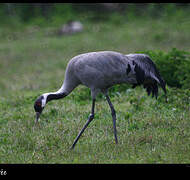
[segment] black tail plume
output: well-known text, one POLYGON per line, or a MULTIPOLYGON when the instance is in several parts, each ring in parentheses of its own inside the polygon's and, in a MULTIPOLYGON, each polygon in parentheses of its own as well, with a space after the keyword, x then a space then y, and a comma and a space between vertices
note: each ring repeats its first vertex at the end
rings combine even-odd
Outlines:
POLYGON ((150 57, 144 54, 130 54, 126 56, 129 62, 129 64, 135 65, 134 70, 136 74, 136 76, 137 84, 133 84, 133 88, 134 88, 138 85, 143 85, 146 90, 148 95, 150 95, 152 92, 152 97, 153 97, 157 98, 158 94, 158 84, 162 88, 165 94, 166 101, 167 103, 167 98, 166 93, 167 95, 166 88, 166 84, 162 77, 161 76, 154 63, 150 58, 150 57))

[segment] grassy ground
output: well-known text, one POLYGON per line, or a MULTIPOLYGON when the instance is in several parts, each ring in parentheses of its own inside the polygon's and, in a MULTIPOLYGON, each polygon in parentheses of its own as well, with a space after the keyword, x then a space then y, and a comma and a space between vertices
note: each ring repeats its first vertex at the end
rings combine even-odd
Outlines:
POLYGON ((59 37, 54 34, 55 27, 43 28, 36 26, 29 26, 13 32, 13 29, 1 29, 0 32, 0 90, 1 94, 0 101, 0 163, 190 163, 190 126, 189 119, 190 115, 189 102, 189 92, 175 89, 167 88, 169 92, 169 103, 165 103, 163 93, 159 92, 160 95, 157 101, 147 96, 145 92, 142 88, 132 89, 126 86, 126 90, 117 86, 118 91, 111 91, 111 99, 115 107, 117 114, 117 127, 119 144, 115 145, 114 140, 111 114, 104 97, 99 96, 96 104, 95 115, 95 119, 86 130, 76 146, 74 151, 70 151, 69 149, 78 133, 86 121, 91 108, 90 92, 87 88, 80 86, 76 89, 67 97, 59 101, 53 101, 48 104, 42 115, 39 126, 35 126, 34 121, 35 115, 33 107, 34 100, 43 93, 57 90, 61 85, 64 78, 65 69, 68 61, 74 56, 85 52, 103 50, 112 50, 124 53, 132 53, 137 51, 159 49, 167 51, 174 47, 188 51, 190 46, 189 37, 189 28, 190 24, 184 19, 177 23, 175 19, 147 20, 126 21, 121 24, 116 17, 114 23, 102 22, 97 22, 93 24, 84 21, 85 31, 76 35, 59 37))

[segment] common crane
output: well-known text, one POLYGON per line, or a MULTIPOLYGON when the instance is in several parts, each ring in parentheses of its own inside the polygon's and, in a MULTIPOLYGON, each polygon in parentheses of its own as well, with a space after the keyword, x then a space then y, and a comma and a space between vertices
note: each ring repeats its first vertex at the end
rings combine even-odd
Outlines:
POLYGON ((112 51, 100 51, 98 52, 91 52, 79 55, 72 58, 69 62, 66 69, 64 82, 61 87, 58 91, 54 92, 45 93, 38 97, 34 103, 34 107, 36 114, 36 122, 37 122, 45 106, 49 101, 63 98, 70 94, 77 86, 81 84, 87 86, 91 91, 92 103, 91 112, 86 123, 76 138, 71 148, 73 149, 82 134, 89 124, 94 118, 94 113, 96 97, 98 93, 103 93, 105 96, 111 110, 115 140, 116 145, 118 142, 116 127, 116 112, 112 103, 108 95, 108 89, 116 84, 127 83, 132 84, 133 88, 139 85, 143 85, 149 96, 152 92, 152 96, 157 98, 158 94, 158 85, 160 85, 164 92, 167 101, 166 93, 165 82, 161 76, 155 65, 148 55, 142 54, 130 54, 124 55, 124 54, 112 51))

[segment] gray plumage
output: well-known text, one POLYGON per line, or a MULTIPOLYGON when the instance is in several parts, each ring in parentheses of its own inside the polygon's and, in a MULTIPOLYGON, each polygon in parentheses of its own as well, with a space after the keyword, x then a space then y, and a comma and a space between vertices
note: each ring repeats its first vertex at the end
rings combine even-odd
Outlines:
POLYGON ((74 89, 74 88, 80 84, 82 84, 90 88, 92 92, 92 98, 95 97, 98 92, 105 91, 110 87, 116 84, 127 83, 133 84, 133 87, 143 84, 146 89, 148 89, 147 92, 152 92, 152 94, 157 96, 157 88, 158 90, 157 84, 159 84, 163 89, 166 93, 165 87, 165 83, 152 60, 148 56, 144 54, 135 54, 123 55, 123 54, 111 51, 102 51, 100 52, 94 52, 82 54, 75 57, 71 59, 67 67, 65 76, 65 80, 64 84, 68 84, 66 90, 68 93, 74 89))
POLYGON ((96 95, 101 91, 106 97, 106 99, 111 109, 113 122, 115 139, 116 143, 118 142, 117 138, 116 127, 116 115, 115 110, 108 95, 108 89, 112 86, 116 84, 127 83, 132 84, 134 88, 138 85, 143 85, 149 96, 151 92, 157 99, 158 91, 158 85, 162 86, 161 87, 166 95, 165 83, 155 65, 148 55, 142 54, 132 54, 124 55, 124 54, 112 51, 101 51, 99 52, 92 52, 83 54, 76 56, 70 60, 67 66, 65 74, 65 78, 62 86, 57 92, 47 93, 40 96, 35 102, 34 106, 37 116, 36 121, 37 121, 46 103, 54 99, 59 99, 64 97, 68 95, 76 87, 81 84, 86 86, 91 89, 91 95, 93 100, 91 113, 85 125, 75 140, 72 147, 73 149, 77 142, 83 132, 94 117, 94 112, 96 95))
POLYGON ((68 65, 65 76, 66 76, 65 81, 64 83, 68 84, 71 82, 72 84, 73 85, 68 85, 70 89, 66 89, 69 91, 72 89, 71 86, 73 87, 77 85, 82 84, 90 88, 92 92, 92 98, 96 96, 97 92, 103 91, 112 86, 115 84, 123 83, 136 82, 135 78, 135 74, 133 73, 127 76, 126 72, 126 68, 128 63, 125 56, 119 53, 110 51, 104 51, 100 52, 93 52, 80 55, 77 56, 72 59, 71 60, 68 65), (69 79, 72 78, 72 81, 69 79))

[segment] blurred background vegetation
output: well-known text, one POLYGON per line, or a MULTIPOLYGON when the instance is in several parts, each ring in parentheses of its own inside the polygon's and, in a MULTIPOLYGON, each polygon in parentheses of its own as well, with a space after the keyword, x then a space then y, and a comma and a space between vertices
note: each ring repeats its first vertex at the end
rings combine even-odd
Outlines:
POLYGON ((84 21, 86 20, 95 22, 96 21, 111 21, 114 23, 125 23, 130 20, 133 20, 137 18, 151 18, 155 19, 162 18, 172 18, 173 16, 180 19, 186 17, 183 21, 189 20, 188 18, 190 7, 190 3, 128 3, 1 3, 0 8, 1 24, 11 25, 26 24, 34 23, 42 26, 59 25, 68 21, 68 20, 79 19, 84 21))

